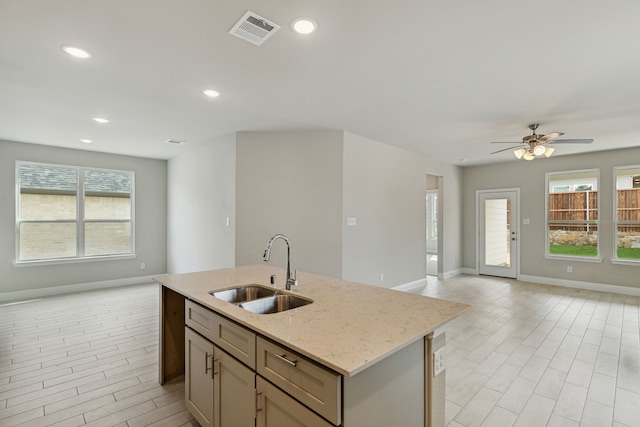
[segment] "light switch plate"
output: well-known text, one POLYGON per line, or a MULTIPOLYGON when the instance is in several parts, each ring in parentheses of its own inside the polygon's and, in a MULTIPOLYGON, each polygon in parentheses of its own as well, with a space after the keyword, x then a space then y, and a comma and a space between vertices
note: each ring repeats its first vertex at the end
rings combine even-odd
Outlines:
POLYGON ((347 217, 346 221, 346 225, 349 226, 356 226, 357 224, 357 218, 353 217, 347 217))
POLYGON ((433 357, 433 363, 434 365, 433 374, 434 378, 445 370, 446 366, 445 359, 446 349, 444 346, 434 352, 433 357))

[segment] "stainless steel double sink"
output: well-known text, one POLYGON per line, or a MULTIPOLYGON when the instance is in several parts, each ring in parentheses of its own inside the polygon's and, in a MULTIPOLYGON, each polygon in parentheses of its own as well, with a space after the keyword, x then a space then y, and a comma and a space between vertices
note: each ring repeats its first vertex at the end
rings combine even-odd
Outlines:
POLYGON ((267 286, 256 284, 248 284, 210 292, 209 293, 213 296, 224 301, 234 304, 248 311, 258 314, 268 314, 281 312, 307 305, 313 302, 312 300, 267 286))

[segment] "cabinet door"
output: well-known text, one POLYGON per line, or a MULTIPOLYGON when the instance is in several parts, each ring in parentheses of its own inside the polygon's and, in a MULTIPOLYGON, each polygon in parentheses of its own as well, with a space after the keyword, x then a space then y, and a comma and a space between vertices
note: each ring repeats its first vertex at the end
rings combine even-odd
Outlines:
POLYGON ((214 423, 213 420, 214 410, 213 406, 214 392, 213 369, 213 360, 214 348, 213 344, 196 333, 189 328, 185 328, 185 403, 190 412, 202 427, 213 427, 214 423))
POLYGON ((216 422, 216 427, 241 427, 254 426, 256 415, 256 402, 255 373, 227 353, 216 347, 214 361, 215 376, 214 382, 215 386, 214 391, 215 400, 214 411, 216 422))
POLYGON ((270 383, 257 375, 256 379, 258 392, 257 427, 333 427, 333 425, 325 420, 303 405, 270 383))

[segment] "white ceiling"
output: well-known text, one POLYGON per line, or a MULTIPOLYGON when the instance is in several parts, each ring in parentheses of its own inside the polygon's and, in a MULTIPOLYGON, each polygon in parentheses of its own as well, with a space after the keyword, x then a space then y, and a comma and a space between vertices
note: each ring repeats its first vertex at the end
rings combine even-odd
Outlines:
POLYGON ((344 130, 462 166, 515 159, 509 151, 491 156, 490 152, 507 147, 489 141, 518 141, 529 132, 528 123, 541 122, 538 133, 565 132, 564 138, 595 138, 593 145, 559 145, 555 155, 636 146, 640 140, 640 3, 636 0, 472 0, 444 1, 422 0, 234 0, 0 0, 0 139, 165 159, 235 131, 306 130, 344 130), (248 9, 283 27, 260 47, 228 35, 228 31, 248 9), (301 37, 290 29, 290 21, 299 16, 310 16, 320 24, 316 34, 301 37), (85 48, 95 55, 89 60, 77 60, 60 50, 67 43, 85 48), (221 91, 221 97, 211 100, 200 93, 205 87, 221 91), (91 118, 100 115, 112 121, 99 126, 91 118), (179 147, 165 143, 168 138, 188 141, 179 147), (80 142, 83 137, 95 140, 91 145, 80 142))

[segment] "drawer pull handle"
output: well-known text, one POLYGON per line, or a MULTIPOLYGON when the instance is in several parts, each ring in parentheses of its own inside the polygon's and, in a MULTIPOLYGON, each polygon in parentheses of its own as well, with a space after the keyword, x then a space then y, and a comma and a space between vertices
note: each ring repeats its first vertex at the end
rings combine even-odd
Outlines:
POLYGON ((274 354, 277 358, 291 365, 291 366, 296 367, 297 365, 297 361, 292 361, 286 358, 286 354, 281 355, 277 354, 274 354))
POLYGON ((206 374, 211 370, 213 369, 213 366, 209 367, 209 361, 208 363, 209 357, 211 357, 213 363, 213 354, 209 354, 207 351, 205 354, 205 374, 206 374))
POLYGON ((257 413, 262 411, 262 408, 259 407, 259 399, 262 394, 262 392, 257 392, 257 390, 253 390, 256 392, 256 404, 255 402, 256 408, 256 419, 258 415, 259 414, 257 413))

